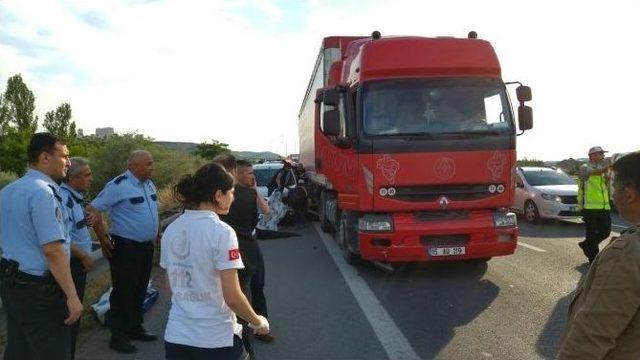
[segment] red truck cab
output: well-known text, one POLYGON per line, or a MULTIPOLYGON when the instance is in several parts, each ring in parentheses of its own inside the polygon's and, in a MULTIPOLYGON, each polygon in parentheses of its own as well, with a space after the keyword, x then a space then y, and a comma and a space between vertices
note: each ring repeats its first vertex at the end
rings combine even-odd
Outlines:
MULTIPOLYGON (((507 210, 513 204, 515 184, 513 170, 516 160, 516 125, 497 57, 489 42, 474 38, 381 37, 376 33, 371 37, 327 37, 323 41, 299 115, 300 158, 310 180, 313 196, 317 197, 320 222, 324 230, 337 230, 336 238, 348 262, 359 256, 367 260, 385 262, 404 262, 461 259, 488 259, 494 256, 513 254, 516 246, 518 231, 515 215, 507 210)), ((531 99, 531 89, 521 85, 517 90, 519 106, 519 126, 522 131, 532 128, 532 109, 523 103, 531 99)))

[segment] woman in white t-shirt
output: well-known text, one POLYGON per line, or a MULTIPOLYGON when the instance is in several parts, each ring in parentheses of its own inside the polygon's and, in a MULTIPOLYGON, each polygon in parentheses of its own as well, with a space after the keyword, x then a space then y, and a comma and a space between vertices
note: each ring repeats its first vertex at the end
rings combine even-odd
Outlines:
POLYGON ((219 219, 218 214, 227 214, 233 199, 233 177, 218 164, 210 163, 200 168, 193 176, 186 174, 174 188, 176 197, 185 206, 185 212, 166 229, 161 240, 161 265, 167 272, 172 293, 172 303, 165 335, 165 345, 166 359, 239 359, 243 352, 241 338, 242 327, 237 323, 236 314, 247 321, 258 334, 269 333, 269 324, 265 318, 255 313, 239 286, 237 270, 244 267, 239 253, 236 235, 232 228, 219 219))

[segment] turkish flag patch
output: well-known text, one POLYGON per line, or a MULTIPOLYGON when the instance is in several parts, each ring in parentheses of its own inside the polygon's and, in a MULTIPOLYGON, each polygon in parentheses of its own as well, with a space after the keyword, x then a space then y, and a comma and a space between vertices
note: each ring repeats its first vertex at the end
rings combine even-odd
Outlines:
POLYGON ((234 261, 239 259, 240 258, 240 254, 239 249, 233 249, 229 250, 229 261, 234 261))

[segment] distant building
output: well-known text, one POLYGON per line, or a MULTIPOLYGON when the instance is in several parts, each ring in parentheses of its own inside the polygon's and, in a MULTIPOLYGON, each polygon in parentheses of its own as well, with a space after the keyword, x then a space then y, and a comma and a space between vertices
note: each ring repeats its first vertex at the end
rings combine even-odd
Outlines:
POLYGON ((81 138, 84 137, 83 129, 79 128, 78 130, 77 128, 77 137, 81 138))
POLYGON ((101 139, 106 138, 112 135, 114 135, 114 128, 108 127, 104 128, 96 128, 96 137, 101 139))

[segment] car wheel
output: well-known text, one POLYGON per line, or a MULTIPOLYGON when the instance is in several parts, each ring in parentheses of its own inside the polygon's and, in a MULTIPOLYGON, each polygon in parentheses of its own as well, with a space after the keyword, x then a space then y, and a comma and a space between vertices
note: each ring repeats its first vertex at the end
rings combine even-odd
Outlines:
POLYGON ((539 222, 540 218, 539 212, 537 207, 533 201, 529 200, 527 200, 524 207, 524 212, 525 218, 528 222, 532 223, 536 223, 539 222))
POLYGON ((357 255, 350 248, 348 244, 349 242, 348 238, 349 234, 349 230, 347 222, 347 212, 342 212, 340 221, 338 226, 337 237, 337 241, 342 253, 343 257, 347 263, 353 265, 357 259, 357 255))

